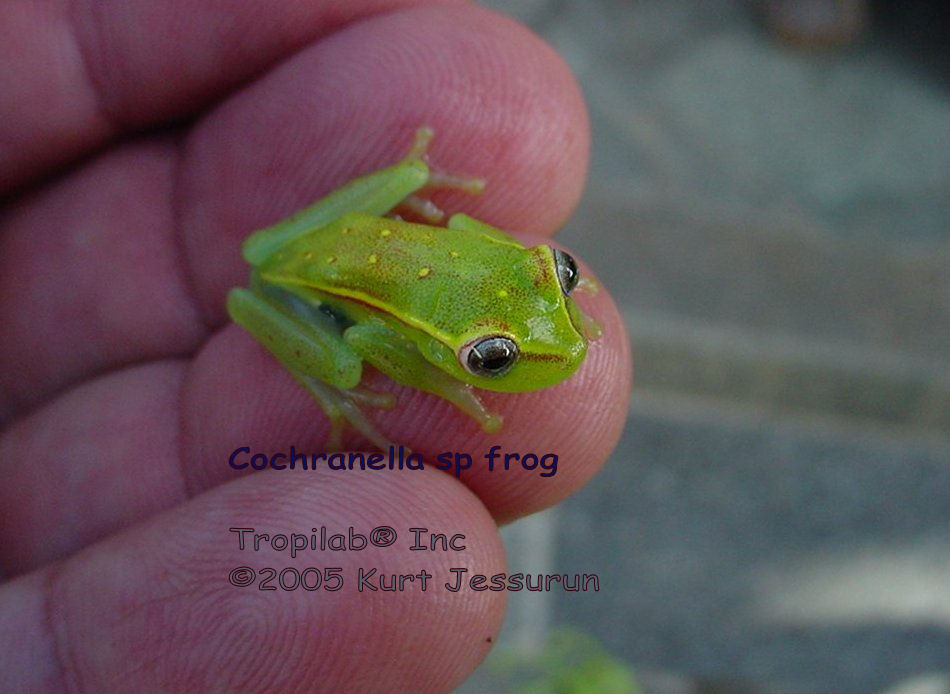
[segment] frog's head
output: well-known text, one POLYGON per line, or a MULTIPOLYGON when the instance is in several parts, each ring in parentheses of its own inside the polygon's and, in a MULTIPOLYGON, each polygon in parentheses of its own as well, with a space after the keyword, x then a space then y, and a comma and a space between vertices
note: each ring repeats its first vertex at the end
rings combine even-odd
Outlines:
POLYGON ((430 351, 426 356, 457 377, 477 387, 493 391, 518 392, 542 389, 557 384, 572 375, 582 363, 586 355, 588 339, 586 326, 590 324, 571 296, 579 280, 578 265, 568 253, 548 246, 522 249, 515 268, 509 265, 493 279, 483 277, 490 282, 490 291, 473 291, 491 301, 491 305, 483 305, 478 312, 479 318, 462 331, 453 345, 433 345, 444 352, 440 359, 430 351))

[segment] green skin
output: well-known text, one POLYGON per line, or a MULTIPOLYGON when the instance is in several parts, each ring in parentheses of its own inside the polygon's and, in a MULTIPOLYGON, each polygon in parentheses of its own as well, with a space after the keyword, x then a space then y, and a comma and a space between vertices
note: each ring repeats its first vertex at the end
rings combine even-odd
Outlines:
MULTIPOLYGON (((472 387, 505 392, 522 392, 547 388, 571 376, 585 359, 591 323, 561 287, 551 246, 526 247, 504 232, 465 215, 453 215, 444 228, 384 217, 424 186, 463 187, 475 193, 481 183, 432 175, 422 158, 433 131, 421 127, 411 153, 399 163, 357 179, 287 219, 251 235, 242 246, 245 259, 252 265, 251 289, 232 289, 227 300, 228 313, 279 359, 316 399, 332 421, 329 449, 339 449, 344 420, 383 449, 390 445, 362 414, 361 405, 390 407, 393 398, 359 388, 364 360, 399 383, 436 394, 456 404, 490 432, 500 429, 501 416, 487 412, 472 387), (520 356, 504 375, 488 376, 472 374, 460 361, 467 345, 489 336, 503 336, 516 341, 520 356)), ((436 220, 441 213, 430 205, 423 211, 436 220)))

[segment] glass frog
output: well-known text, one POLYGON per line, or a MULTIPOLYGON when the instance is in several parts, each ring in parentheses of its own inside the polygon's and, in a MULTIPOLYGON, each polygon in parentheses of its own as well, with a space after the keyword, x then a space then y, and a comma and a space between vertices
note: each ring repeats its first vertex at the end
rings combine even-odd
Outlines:
POLYGON ((364 415, 363 407, 392 407, 394 397, 359 387, 364 361, 399 383, 433 393, 455 404, 490 432, 500 429, 503 419, 485 408, 473 387, 492 391, 521 392, 547 388, 570 377, 584 361, 589 341, 600 335, 596 324, 581 312, 570 295, 580 281, 577 265, 569 254, 546 245, 526 247, 507 233, 461 213, 450 216, 445 227, 405 221, 394 214, 395 207, 405 207, 428 222, 439 222, 443 212, 414 193, 425 187, 453 187, 477 194, 485 183, 432 172, 423 158, 434 131, 422 126, 408 155, 393 166, 360 177, 283 221, 252 234, 243 244, 243 256, 252 267, 249 289, 233 288, 226 299, 229 315, 264 345, 312 395, 332 422, 328 448, 338 451, 345 421, 382 449, 391 445, 364 415))

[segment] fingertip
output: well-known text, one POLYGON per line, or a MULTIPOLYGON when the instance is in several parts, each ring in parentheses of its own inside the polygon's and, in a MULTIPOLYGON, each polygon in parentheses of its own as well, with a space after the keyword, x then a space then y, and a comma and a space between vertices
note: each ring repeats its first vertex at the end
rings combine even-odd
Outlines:
POLYGON ((149 691, 266 690, 270 691, 309 690, 316 681, 326 691, 379 690, 447 691, 461 682, 487 653, 486 635, 497 636, 506 599, 502 592, 469 589, 468 577, 504 572, 504 553, 494 523, 474 496, 461 485, 437 473, 333 472, 323 469, 284 474, 259 474, 233 482, 88 549, 65 563, 50 583, 49 609, 61 652, 68 652, 72 681, 93 692, 117 688, 149 691), (455 550, 411 551, 417 537, 409 528, 422 528, 427 550, 430 534, 461 535, 455 550), (294 534, 308 541, 292 557, 289 544, 294 534), (448 590, 458 584, 454 569, 466 569, 460 591, 448 590), (375 528, 390 528, 395 534, 376 533, 375 528), (430 574, 424 585, 419 574, 430 574))

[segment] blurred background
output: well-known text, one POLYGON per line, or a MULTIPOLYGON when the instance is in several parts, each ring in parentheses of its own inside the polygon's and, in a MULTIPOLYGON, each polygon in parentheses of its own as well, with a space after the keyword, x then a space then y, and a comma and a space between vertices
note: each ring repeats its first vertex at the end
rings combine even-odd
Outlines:
POLYGON ((623 310, 635 350, 635 391, 624 438, 602 474, 567 503, 505 529, 512 571, 598 573, 600 593, 515 593, 499 647, 461 691, 578 692, 829 692, 950 694, 950 9, 945 2, 674 0, 494 0, 482 3, 520 19, 552 43, 572 66, 588 99, 593 131, 592 174, 581 207, 559 238, 594 267, 623 310))

